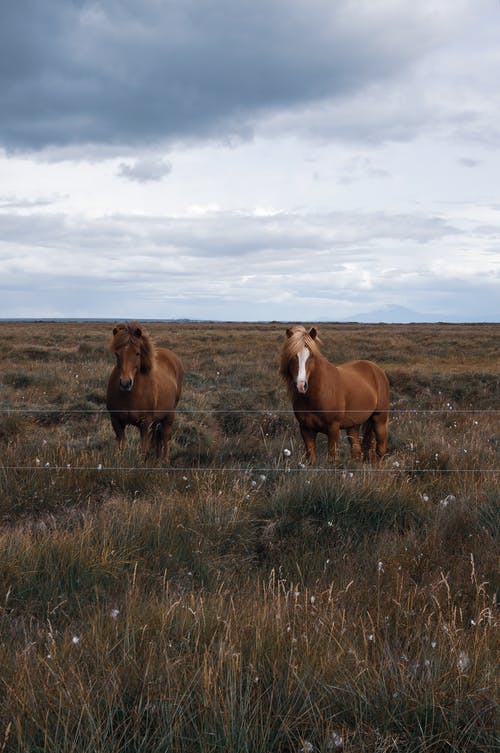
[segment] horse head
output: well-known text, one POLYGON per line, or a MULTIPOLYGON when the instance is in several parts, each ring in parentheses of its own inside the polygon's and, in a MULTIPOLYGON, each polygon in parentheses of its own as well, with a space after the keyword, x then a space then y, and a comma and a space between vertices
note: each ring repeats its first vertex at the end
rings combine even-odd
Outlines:
POLYGON ((115 353, 119 375, 119 388, 125 392, 130 392, 133 388, 136 377, 139 372, 145 373, 150 370, 152 361, 151 344, 148 337, 137 324, 116 325, 113 329, 113 336, 112 349, 115 353))
POLYGON ((286 370, 282 370, 283 375, 292 381, 293 386, 296 391, 301 394, 306 395, 309 388, 309 378, 313 367, 314 357, 318 351, 316 341, 320 339, 317 336, 317 331, 313 326, 308 332, 301 326, 291 328, 287 329, 287 341, 285 345, 285 353, 287 357, 287 361, 286 370))

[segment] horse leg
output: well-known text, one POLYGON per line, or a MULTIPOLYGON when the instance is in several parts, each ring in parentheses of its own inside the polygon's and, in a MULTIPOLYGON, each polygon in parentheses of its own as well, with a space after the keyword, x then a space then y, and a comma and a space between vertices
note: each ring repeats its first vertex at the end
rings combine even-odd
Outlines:
POLYGON ((302 438, 304 442, 306 452, 306 456, 308 461, 311 465, 315 465, 316 461, 316 453, 315 449, 316 437, 316 432, 309 429, 301 425, 300 426, 300 430, 302 438))
POLYGON ((151 443, 153 444, 155 457, 158 459, 161 454, 161 449, 163 437, 163 424, 160 422, 156 423, 152 423, 150 431, 151 431, 151 443))
POLYGON ((374 421, 372 417, 365 422, 363 429, 363 437, 362 441, 363 461, 369 461, 371 455, 375 431, 374 426, 374 421))
POLYGON ((359 433, 359 427, 351 427, 345 430, 350 443, 351 451, 351 456, 353 460, 359 460, 361 456, 361 447, 359 433))
POLYGON ((151 441, 151 434, 153 430, 153 426, 146 421, 142 421, 139 425, 139 429, 141 438, 141 450, 146 457, 150 449, 151 441))
POLYGON ((338 442, 339 438, 339 431, 340 427, 338 422, 336 421, 329 424, 327 429, 328 443, 328 449, 331 460, 335 460, 337 455, 338 442))
POLYGON ((387 450, 388 418, 388 413, 378 414, 373 418, 373 422, 376 440, 376 453, 378 460, 382 460, 385 455, 387 450))
POLYGON ((116 438, 118 444, 119 450, 123 450, 125 429, 120 420, 119 416, 116 414, 111 414, 111 421, 112 425, 116 438))
POLYGON ((170 464, 170 442, 172 430, 172 422, 167 422, 163 428, 163 451, 164 461, 166 464, 170 464))

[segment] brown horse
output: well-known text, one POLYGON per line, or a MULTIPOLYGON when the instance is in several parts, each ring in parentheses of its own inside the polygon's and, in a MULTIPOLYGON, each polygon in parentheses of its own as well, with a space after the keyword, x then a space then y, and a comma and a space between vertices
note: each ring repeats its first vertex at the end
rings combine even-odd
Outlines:
POLYGON ((315 445, 317 432, 327 434, 329 452, 334 460, 336 456, 340 428, 344 429, 349 439, 353 459, 360 459, 362 450, 365 461, 370 458, 374 436, 376 440, 376 455, 379 460, 384 457, 387 447, 387 428, 389 413, 389 384, 386 374, 373 362, 366 360, 351 361, 338 366, 331 363, 321 354, 318 345, 320 341, 314 327, 308 331, 300 325, 287 330, 287 337, 281 355, 280 373, 286 383, 305 446, 307 458, 314 466, 316 459, 315 445), (362 424, 364 430, 361 448, 359 430, 362 424))
POLYGON ((157 458, 161 457, 163 448, 164 461, 169 463, 169 444, 175 410, 181 394, 183 375, 183 369, 180 359, 170 350, 163 348, 155 348, 150 337, 138 323, 119 324, 114 327, 111 349, 116 355, 117 363, 110 376, 107 391, 107 407, 120 449, 123 447, 125 427, 129 424, 139 427, 142 449, 147 454, 153 438, 157 458))

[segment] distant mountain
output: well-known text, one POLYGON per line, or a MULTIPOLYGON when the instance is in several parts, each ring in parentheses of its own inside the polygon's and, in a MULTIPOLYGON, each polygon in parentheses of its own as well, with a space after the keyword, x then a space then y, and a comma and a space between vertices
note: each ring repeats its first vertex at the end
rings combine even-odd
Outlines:
POLYGON ((345 322, 349 321, 363 323, 425 323, 434 322, 438 320, 437 316, 414 311, 406 307, 393 304, 389 304, 379 309, 357 314, 351 316, 340 320, 345 322))

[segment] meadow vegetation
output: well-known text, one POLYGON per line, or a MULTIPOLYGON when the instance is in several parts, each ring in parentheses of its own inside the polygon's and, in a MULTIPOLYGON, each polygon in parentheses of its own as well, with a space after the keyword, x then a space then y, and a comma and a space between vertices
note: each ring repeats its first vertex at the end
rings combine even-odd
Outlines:
POLYGON ((370 357, 388 371, 392 390, 389 453, 381 467, 352 463, 345 438, 335 466, 326 461, 326 440, 318 443, 318 468, 304 468, 302 443, 277 371, 285 325, 154 323, 147 325, 157 344, 173 348, 184 361, 186 379, 172 438, 171 469, 140 455, 137 431, 129 426, 125 449, 119 454, 104 406, 106 383, 114 361, 108 349, 112 326, 104 323, 6 323, 0 343, 0 753, 297 753, 301 751, 485 753, 498 749, 497 662, 498 658, 499 386, 497 325, 321 325, 322 350, 333 362, 370 357))

